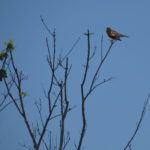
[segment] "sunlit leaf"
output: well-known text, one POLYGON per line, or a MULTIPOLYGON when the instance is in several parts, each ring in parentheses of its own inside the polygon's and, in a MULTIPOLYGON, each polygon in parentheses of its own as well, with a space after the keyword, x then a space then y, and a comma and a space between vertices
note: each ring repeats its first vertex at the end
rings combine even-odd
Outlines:
POLYGON ((9 40, 9 42, 7 44, 6 52, 8 52, 12 51, 15 47, 14 48, 14 44, 13 40, 9 40))

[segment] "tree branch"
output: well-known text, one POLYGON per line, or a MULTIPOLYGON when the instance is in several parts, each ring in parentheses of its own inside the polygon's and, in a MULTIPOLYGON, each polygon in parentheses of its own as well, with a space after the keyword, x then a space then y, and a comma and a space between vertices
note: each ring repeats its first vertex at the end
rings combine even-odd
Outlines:
POLYGON ((85 68, 82 82, 81 83, 80 90, 81 88, 81 98, 82 102, 81 103, 83 104, 81 104, 82 120, 82 127, 80 136, 79 141, 77 148, 77 150, 80 150, 81 148, 81 147, 83 140, 86 130, 86 121, 85 106, 85 99, 86 101, 84 94, 84 86, 88 72, 89 67, 90 55, 90 49, 91 51, 90 46, 90 35, 91 35, 93 34, 89 32, 89 29, 86 34, 85 32, 85 34, 87 37, 87 42, 88 46, 86 47, 88 47, 87 52, 87 56, 85 68))
POLYGON ((143 120, 144 116, 145 115, 147 106, 150 98, 150 94, 149 94, 145 102, 142 110, 141 115, 136 128, 134 132, 133 133, 133 134, 129 140, 126 145, 123 149, 124 150, 125 150, 129 147, 130 147, 131 144, 135 137, 137 133, 138 132, 143 120))

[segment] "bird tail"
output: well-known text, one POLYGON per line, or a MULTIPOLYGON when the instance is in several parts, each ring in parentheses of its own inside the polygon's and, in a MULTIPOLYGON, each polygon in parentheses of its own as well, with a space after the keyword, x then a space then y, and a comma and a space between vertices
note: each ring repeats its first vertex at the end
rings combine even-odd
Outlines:
POLYGON ((118 35, 121 37, 127 37, 128 39, 128 36, 123 34, 118 35))

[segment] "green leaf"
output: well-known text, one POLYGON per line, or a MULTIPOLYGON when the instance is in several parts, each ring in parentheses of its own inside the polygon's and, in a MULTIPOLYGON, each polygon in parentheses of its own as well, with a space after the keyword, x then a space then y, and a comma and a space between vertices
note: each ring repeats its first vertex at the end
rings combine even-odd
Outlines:
POLYGON ((5 52, 0 52, 0 60, 2 60, 8 57, 8 54, 5 52))
POLYGON ((0 80, 1 82, 3 78, 7 78, 7 73, 5 69, 0 69, 0 80))
POLYGON ((13 40, 9 40, 9 42, 7 44, 6 52, 10 52, 11 51, 15 48, 14 45, 13 40))

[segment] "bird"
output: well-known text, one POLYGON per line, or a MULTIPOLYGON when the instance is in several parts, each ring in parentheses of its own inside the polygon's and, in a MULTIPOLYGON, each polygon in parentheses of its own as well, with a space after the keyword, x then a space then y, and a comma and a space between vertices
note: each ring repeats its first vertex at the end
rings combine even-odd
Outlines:
POLYGON ((121 41, 121 38, 124 37, 128 37, 128 36, 120 33, 116 31, 109 27, 107 27, 106 30, 107 35, 112 39, 114 40, 118 40, 121 41))

